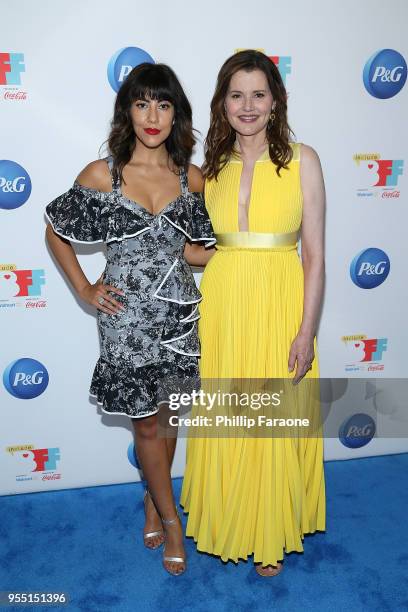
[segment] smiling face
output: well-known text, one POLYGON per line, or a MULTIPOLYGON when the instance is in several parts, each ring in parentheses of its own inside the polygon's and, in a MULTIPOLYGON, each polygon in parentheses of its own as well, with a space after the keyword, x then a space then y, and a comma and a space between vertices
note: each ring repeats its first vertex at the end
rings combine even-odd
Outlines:
POLYGON ((227 119, 232 128, 239 134, 243 136, 252 136, 266 130, 266 127, 275 104, 267 79, 263 71, 258 69, 249 71, 243 70, 238 70, 231 78, 225 100, 225 107, 227 119))
POLYGON ((156 148, 163 144, 170 134, 172 129, 175 112, 173 104, 165 100, 158 100, 147 98, 134 101, 130 108, 130 114, 136 138, 148 148, 156 148))

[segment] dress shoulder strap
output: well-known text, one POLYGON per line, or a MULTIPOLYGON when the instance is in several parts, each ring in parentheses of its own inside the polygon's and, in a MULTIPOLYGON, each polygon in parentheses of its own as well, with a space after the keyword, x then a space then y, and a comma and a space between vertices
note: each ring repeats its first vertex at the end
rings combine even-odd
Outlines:
POLYGON ((291 142, 290 145, 292 149, 293 153, 292 161, 300 161, 300 157, 301 143, 299 143, 291 142))
POLYGON ((111 177, 112 187, 113 191, 120 191, 120 182, 119 178, 115 178, 114 175, 113 168, 114 164, 113 162, 113 158, 110 154, 108 157, 104 158, 108 166, 111 177))
POLYGON ((186 195, 189 193, 188 180, 187 173, 186 171, 183 167, 180 171, 179 177, 180 181, 181 193, 182 195, 186 195))

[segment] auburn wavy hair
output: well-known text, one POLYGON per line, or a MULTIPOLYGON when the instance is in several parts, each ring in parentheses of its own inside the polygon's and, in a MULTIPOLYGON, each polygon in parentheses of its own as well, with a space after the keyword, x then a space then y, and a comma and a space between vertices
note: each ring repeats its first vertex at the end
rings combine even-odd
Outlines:
POLYGON ((123 182, 123 169, 130 160, 137 143, 130 115, 131 104, 137 100, 165 100, 173 103, 175 114, 173 127, 164 144, 173 163, 177 169, 187 168, 196 140, 193 133, 191 106, 175 73, 169 66, 162 64, 142 63, 132 70, 118 91, 114 107, 114 114, 111 123, 111 128, 107 143, 109 151, 113 158, 113 176, 123 182))
POLYGON ((267 124, 266 135, 269 145, 269 153, 271 161, 276 165, 276 171, 279 176, 281 168, 287 168, 293 154, 289 141, 293 133, 288 124, 287 117, 287 93, 278 69, 271 59, 261 52, 254 50, 245 50, 236 53, 225 61, 218 74, 215 92, 211 102, 211 109, 210 126, 205 142, 205 161, 203 165, 203 174, 207 179, 217 178, 218 174, 226 164, 233 151, 236 138, 236 133, 229 123, 227 118, 224 104, 232 76, 239 70, 252 71, 258 69, 264 73, 276 105, 274 109, 275 117, 274 121, 267 124))

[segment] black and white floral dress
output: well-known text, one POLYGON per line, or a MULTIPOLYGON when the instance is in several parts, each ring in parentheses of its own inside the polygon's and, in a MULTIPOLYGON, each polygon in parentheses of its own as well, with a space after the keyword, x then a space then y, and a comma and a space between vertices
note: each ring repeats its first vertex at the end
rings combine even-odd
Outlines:
MULTIPOLYGON (((215 244, 215 239, 202 194, 189 191, 186 172, 180 171, 181 194, 157 215, 151 214, 144 207, 122 195, 119 182, 112 180, 112 192, 103 192, 74 183, 73 187, 50 203, 46 209, 46 215, 56 233, 70 241, 88 243, 103 242, 107 243, 107 262, 103 281, 124 291, 124 296, 113 295, 126 307, 119 314, 109 315, 98 310, 98 324, 100 337, 101 353, 94 371, 90 391, 95 396, 105 412, 140 417, 151 415, 158 411, 158 382, 170 377, 197 379, 200 349, 197 329, 198 307, 201 297, 190 268, 183 255, 186 241, 202 241, 208 245, 215 244)), ((112 158, 106 158, 108 165, 112 170, 112 158)))

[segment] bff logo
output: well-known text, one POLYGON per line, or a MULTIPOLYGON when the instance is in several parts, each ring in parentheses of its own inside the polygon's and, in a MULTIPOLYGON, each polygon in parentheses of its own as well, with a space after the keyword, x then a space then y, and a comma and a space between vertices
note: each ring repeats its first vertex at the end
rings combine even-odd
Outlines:
POLYGON ((60 448, 43 448, 41 449, 32 449, 13 452, 16 462, 22 472, 26 474, 30 472, 37 472, 52 471, 57 469, 57 463, 60 459, 60 448))
POLYGON ((5 370, 3 376, 3 382, 6 389, 10 394, 19 399, 32 399, 42 394, 48 386, 49 380, 49 376, 47 370, 43 364, 35 359, 27 358, 21 358, 9 364, 5 370))
POLYGON ((399 178, 403 173, 403 168, 404 164, 403 160, 388 160, 379 159, 366 162, 367 174, 367 178, 370 180, 369 185, 375 187, 396 187, 398 183, 399 178))
POLYGON ((363 371, 372 373, 383 372, 385 367, 384 360, 384 354, 388 349, 388 338, 369 338, 364 334, 353 334, 355 335, 344 336, 340 339, 343 341, 346 351, 346 357, 345 372, 354 372, 363 371))
POLYGON ((150 63, 155 63, 153 58, 148 53, 142 49, 137 47, 127 47, 119 50, 112 56, 109 62, 107 70, 108 81, 115 92, 118 92, 124 81, 134 67, 145 62, 150 63))
POLYGON ((286 86, 286 79, 288 75, 292 73, 291 68, 292 60, 291 56, 269 56, 269 59, 276 65, 278 69, 284 85, 286 86))
POLYGON ((5 85, 9 86, 16 85, 21 85, 21 73, 25 72, 24 55, 23 53, 0 53, 0 85, 5 85))
POLYGON ((8 266, 0 264, 0 300, 7 300, 16 297, 37 297, 41 296, 41 289, 45 282, 45 276, 44 269, 28 270, 18 270, 12 265, 8 266), (3 268, 11 268, 9 269, 1 269, 3 268))
POLYGON ((368 60, 365 65, 363 72, 363 79, 364 85, 369 94, 380 99, 388 99, 398 94, 405 84, 407 77, 407 65, 403 56, 398 52, 392 49, 384 49, 374 53, 368 60))
POLYGON ((357 190, 358 197, 379 197, 390 200, 391 199, 400 198, 399 181, 404 172, 404 160, 400 159, 381 159, 380 153, 359 153, 352 156, 359 172, 356 178, 360 186, 357 190))
POLYGON ((383 355, 387 350, 388 342, 388 338, 368 338, 365 336, 351 336, 341 338, 345 344, 351 361, 356 362, 378 362, 383 359, 383 355))
POLYGON ((356 357, 356 361, 363 362, 380 361, 383 356, 383 352, 385 352, 387 348, 387 338, 368 338, 353 342, 353 347, 356 357))
MULTIPOLYGON (((292 73, 292 56, 268 56, 269 59, 275 64, 278 69, 284 85, 286 88, 286 80, 288 75, 292 73)), ((249 49, 244 47, 235 49, 235 53, 241 52, 249 49)), ((252 49, 261 52, 267 55, 264 48, 254 48, 252 49)))

